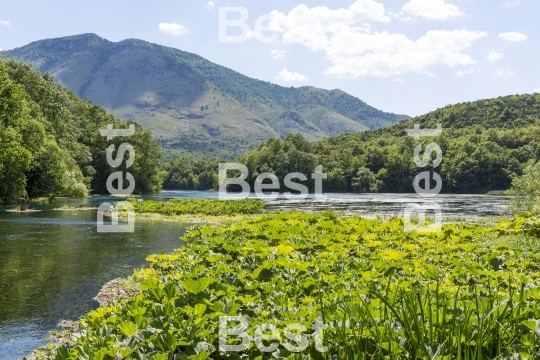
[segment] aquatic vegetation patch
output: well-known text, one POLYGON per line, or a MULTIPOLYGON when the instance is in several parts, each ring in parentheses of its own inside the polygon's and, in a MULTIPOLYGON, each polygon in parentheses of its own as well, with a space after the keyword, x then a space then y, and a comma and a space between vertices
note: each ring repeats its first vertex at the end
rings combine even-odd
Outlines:
POLYGON ((63 345, 58 349, 55 359, 241 359, 286 358, 347 359, 538 359, 540 348, 540 254, 503 244, 487 245, 479 241, 488 234, 506 236, 513 231, 523 231, 520 236, 539 236, 535 231, 526 232, 539 225, 529 218, 520 219, 491 228, 470 224, 445 224, 439 234, 404 233, 402 219, 379 220, 354 217, 339 218, 332 212, 320 214, 291 213, 269 214, 224 227, 197 227, 182 238, 188 244, 172 253, 147 257, 152 267, 138 271, 141 292, 130 299, 111 303, 90 313, 80 321, 81 330, 69 345, 63 345), (239 317, 231 323, 232 331, 220 340, 220 318, 239 317), (240 352, 223 352, 226 346, 240 345, 246 339, 247 347, 240 352), (272 344, 276 345, 271 354, 265 352, 272 344))
POLYGON ((134 208, 136 213, 149 213, 165 215, 196 215, 219 216, 230 216, 241 215, 260 214, 264 212, 267 206, 266 202, 255 199, 229 200, 207 199, 172 199, 166 202, 137 199, 138 200, 127 200, 134 208))
POLYGON ((64 205, 63 207, 51 209, 54 211, 91 211, 99 209, 96 207, 90 207, 82 205, 76 206, 72 206, 64 205))

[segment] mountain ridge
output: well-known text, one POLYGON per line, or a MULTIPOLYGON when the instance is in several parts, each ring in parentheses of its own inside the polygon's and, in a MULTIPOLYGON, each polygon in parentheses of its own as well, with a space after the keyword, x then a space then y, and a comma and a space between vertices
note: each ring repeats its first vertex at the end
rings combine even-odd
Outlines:
POLYGON ((327 90, 306 86, 297 88, 283 86, 251 78, 233 70, 211 62, 196 54, 136 39, 126 39, 115 43, 93 34, 82 34, 60 38, 39 40, 19 48, 0 52, 1 56, 30 63, 38 71, 51 73, 60 84, 75 92, 79 97, 88 99, 102 106, 120 118, 136 121, 145 127, 150 128, 165 147, 207 155, 219 155, 232 158, 272 137, 282 138, 289 133, 299 133, 312 140, 345 133, 350 133, 387 126, 410 117, 381 111, 370 106, 363 101, 338 89, 327 90))

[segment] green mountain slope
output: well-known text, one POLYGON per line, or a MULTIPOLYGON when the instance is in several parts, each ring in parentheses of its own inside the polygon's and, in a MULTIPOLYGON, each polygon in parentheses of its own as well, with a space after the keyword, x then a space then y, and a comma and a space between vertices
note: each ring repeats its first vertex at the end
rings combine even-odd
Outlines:
POLYGON ((57 81, 83 98, 87 98, 109 110, 119 118, 133 120, 150 129, 165 147, 182 149, 189 152, 233 157, 272 137, 283 137, 289 133, 299 133, 312 140, 343 133, 349 133, 386 126, 408 117, 383 112, 340 90, 331 91, 310 87, 288 88, 250 78, 191 53, 138 40, 130 39, 114 43, 93 34, 84 34, 75 36, 37 41, 21 48, 0 52, 1 56, 28 62, 38 71, 51 73, 57 81))
MULTIPOLYGON (((423 149, 430 142, 438 143, 443 153, 442 162, 435 170, 442 178, 442 191, 448 193, 481 193, 509 188, 514 177, 522 175, 527 165, 540 161, 540 94, 510 96, 453 105, 429 113, 385 128, 352 134, 344 134, 310 143, 298 136, 288 136, 282 141, 273 139, 256 149, 245 153, 237 160, 248 167, 250 174, 248 181, 253 184, 257 175, 264 172, 276 173, 282 184, 285 174, 293 172, 310 173, 320 163, 329 177, 324 183, 324 192, 414 192, 413 181, 418 173, 432 169, 431 164, 421 169, 414 161, 413 154, 419 142, 407 135, 406 129, 413 129, 415 124, 420 124, 422 128, 435 128, 437 124, 442 124, 443 130, 440 137, 422 139, 423 149)), ((194 166, 194 160, 183 158, 167 164, 168 175, 163 186, 169 189, 201 188, 209 183, 209 179, 214 179, 211 185, 217 189, 215 158, 194 166), (213 173, 208 169, 213 165, 213 173)))
POLYGON ((86 100, 77 99, 76 95, 55 83, 53 78, 48 74, 42 75, 26 64, 10 60, 0 59, 0 202, 9 202, 21 197, 87 196, 90 192, 99 193, 108 193, 106 187, 107 179, 114 172, 127 170, 125 161, 117 168, 110 167, 106 159, 107 148, 114 143, 117 150, 122 142, 129 142, 135 149, 135 161, 128 171, 135 177, 135 193, 146 193, 161 190, 162 174, 158 166, 161 155, 161 149, 148 130, 143 130, 138 124, 134 135, 127 138, 118 137, 110 141, 100 135, 99 130, 110 124, 115 128, 128 128, 128 123, 117 119, 102 108, 86 100))

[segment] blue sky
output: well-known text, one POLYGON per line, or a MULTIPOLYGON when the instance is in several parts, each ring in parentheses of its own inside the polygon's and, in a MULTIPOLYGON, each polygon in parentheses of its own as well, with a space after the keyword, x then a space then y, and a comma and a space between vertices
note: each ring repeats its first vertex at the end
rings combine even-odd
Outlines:
MULTIPOLYGON (((382 110, 411 115, 419 115, 449 104, 499 96, 540 91, 540 29, 537 18, 540 13, 540 0, 379 0, 291 1, 231 0, 153 1, 116 0, 84 2, 70 0, 12 1, 0 0, 0 48, 5 50, 21 46, 36 40, 86 33, 93 33, 112 41, 137 38, 195 53, 249 76, 287 86, 309 85, 329 89, 340 88, 382 110), (225 7, 245 8, 249 16, 246 22, 250 29, 244 42, 219 42, 219 9, 225 7), (273 31, 260 33, 255 30, 255 21, 262 15, 268 15, 264 24, 273 31), (259 40, 273 34, 278 38, 272 42, 259 40)), ((240 27, 228 29, 229 36, 241 35, 240 27)), ((240 13, 228 13, 228 19, 238 18, 240 13)))

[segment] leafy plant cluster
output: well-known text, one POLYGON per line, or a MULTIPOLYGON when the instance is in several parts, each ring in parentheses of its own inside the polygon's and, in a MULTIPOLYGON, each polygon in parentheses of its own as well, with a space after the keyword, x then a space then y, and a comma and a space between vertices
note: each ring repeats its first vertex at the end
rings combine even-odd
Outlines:
POLYGON ((267 205, 265 201, 254 199, 230 200, 202 199, 173 199, 166 202, 139 199, 130 201, 136 213, 150 213, 166 215, 182 215, 187 214, 198 215, 221 216, 260 214, 266 209, 267 205))
MULTIPOLYGON (((26 64, 0 58, 0 202, 10 202, 17 198, 27 196, 31 198, 63 196, 87 196, 90 192, 107 193, 106 186, 107 177, 115 171, 126 170, 122 167, 115 169, 108 165, 106 159, 106 150, 113 142, 117 147, 127 139, 118 138, 110 142, 99 134, 99 129, 111 124, 116 128, 127 128, 128 124, 106 113, 104 109, 86 100, 80 100, 72 93, 57 85, 49 74, 41 75, 26 64)), ((129 170, 136 180, 136 192, 143 193, 158 191, 161 187, 163 172, 158 168, 161 150, 149 131, 143 130, 137 124, 137 131, 128 141, 136 150, 136 159, 134 164, 129 170)))
POLYGON ((531 161, 525 169, 523 175, 513 179, 512 186, 509 192, 509 194, 513 196, 513 200, 510 205, 510 208, 516 213, 525 212, 529 212, 540 215, 540 161, 535 164, 531 161))
MULTIPOLYGON (((522 175, 530 162, 540 162, 540 94, 511 96, 449 106, 424 115, 386 128, 328 138, 314 142, 308 142, 300 135, 289 135, 282 140, 271 139, 257 149, 246 152, 236 160, 248 167, 250 175, 247 181, 252 185, 259 174, 266 172, 275 173, 282 185, 286 173, 299 172, 309 175, 317 165, 323 165, 323 172, 328 173, 328 179, 324 181, 324 192, 383 192, 404 193, 414 192, 413 181, 419 170, 413 159, 414 148, 420 143, 407 135, 406 129, 413 129, 416 123, 423 128, 435 128, 437 124, 442 124, 443 130, 441 137, 422 139, 423 150, 429 142, 434 142, 440 146, 443 152, 442 164, 434 170, 442 177, 443 193, 485 193, 491 191, 509 189, 514 178, 522 175)), ((168 168, 170 178, 190 167, 188 161, 184 169, 182 159, 168 168)), ((179 185, 172 180, 167 186, 173 189, 179 185)), ((210 167, 214 160, 209 160, 205 163, 210 167)), ((212 187, 216 188, 217 184, 213 182, 212 187)))
MULTIPOLYGON (((525 248, 515 248, 502 244, 492 246, 479 240, 487 234, 506 236, 529 220, 517 219, 514 224, 504 224, 495 229, 468 224, 445 225, 440 233, 403 233, 403 219, 372 220, 355 217, 341 218, 330 212, 321 214, 286 213, 265 215, 226 227, 202 227, 194 229, 182 238, 188 244, 169 255, 153 255, 147 258, 153 267, 137 272, 142 280, 141 293, 132 298, 93 311, 81 320, 83 331, 76 336, 71 344, 60 347, 55 360, 74 359, 248 359, 284 358, 343 359, 538 359, 540 348, 540 255, 525 248), (278 330, 278 340, 263 341, 264 345, 281 344, 272 354, 263 354, 253 342, 243 353, 224 353, 219 351, 218 324, 220 316, 246 316, 249 323, 247 334, 252 337, 260 324, 274 324, 278 330), (286 335, 285 326, 295 323, 305 326, 298 329, 308 340, 286 335), (304 349, 301 353, 292 352, 292 345, 304 349), (316 323, 326 325, 322 330, 311 327, 316 323), (326 352, 319 352, 321 344, 328 348, 326 352)), ((239 344, 235 336, 228 336, 227 344, 239 344)))

